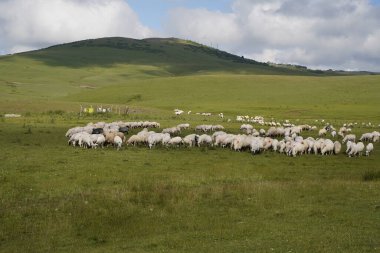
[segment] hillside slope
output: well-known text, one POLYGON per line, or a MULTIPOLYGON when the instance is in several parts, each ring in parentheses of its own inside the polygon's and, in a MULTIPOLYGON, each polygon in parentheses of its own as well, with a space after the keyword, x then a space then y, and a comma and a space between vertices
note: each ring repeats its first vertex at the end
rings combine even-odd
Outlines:
POLYGON ((126 72, 137 69, 139 74, 151 76, 170 76, 187 75, 214 72, 222 72, 246 74, 260 74, 301 75, 332 74, 325 72, 308 70, 307 68, 282 67, 270 65, 241 57, 213 48, 208 47, 194 42, 171 38, 163 39, 159 38, 155 38, 139 40, 115 37, 116 38, 106 38, 87 40, 54 46, 48 48, 0 58, 1 61, 22 57, 24 60, 31 59, 43 64, 54 67, 82 68, 91 67, 101 67, 105 68, 123 65, 126 72), (151 69, 147 68, 149 65, 151 69))
POLYGON ((324 109, 331 110, 327 105, 343 106, 341 112, 347 116, 352 109, 349 105, 354 102, 366 107, 356 109, 359 115, 363 108, 377 116, 378 112, 374 107, 377 100, 379 75, 355 76, 359 73, 321 72, 313 71, 297 66, 272 66, 247 59, 189 41, 174 39, 150 39, 138 40, 122 38, 104 38, 102 39, 88 40, 59 45, 40 50, 0 57, 0 113, 14 112, 43 111, 58 109, 72 110, 78 108, 78 103, 96 103, 119 104, 168 110, 178 106, 191 106, 200 110, 240 112, 262 111, 269 108, 271 114, 287 111, 302 107, 303 111, 307 107, 316 113, 320 110, 321 103, 325 104, 324 109), (356 100, 359 93, 361 100, 356 100), (303 101, 300 106, 296 101, 303 101), (285 111, 283 106, 290 107, 285 111), (227 96, 234 100, 226 100, 227 96))

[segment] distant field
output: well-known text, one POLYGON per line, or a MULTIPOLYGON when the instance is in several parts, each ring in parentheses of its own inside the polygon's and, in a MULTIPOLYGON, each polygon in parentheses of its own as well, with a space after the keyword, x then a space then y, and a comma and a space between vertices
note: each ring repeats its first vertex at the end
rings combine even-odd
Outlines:
MULTIPOLYGON (((227 132, 238 133, 241 123, 234 121, 237 115, 263 116, 268 120, 283 121, 287 119, 296 124, 306 123, 321 128, 327 121, 338 128, 345 123, 354 122, 353 132, 358 135, 380 129, 380 75, 322 72, 296 68, 278 68, 249 60, 187 41, 171 39, 134 40, 115 38, 106 38, 57 46, 44 50, 0 58, 0 252, 304 252, 378 252, 380 248, 380 144, 375 142, 375 150, 370 157, 347 158, 344 153, 334 156, 305 155, 293 158, 271 152, 253 156, 248 151, 238 152, 214 147, 193 149, 157 147, 150 151, 147 147, 125 147, 120 151, 110 148, 91 150, 69 147, 64 135, 68 128, 98 121, 159 121, 163 128, 187 122, 193 127, 199 124, 223 124, 227 132), (80 106, 105 105, 115 108, 129 106, 129 114, 78 115, 80 106), (21 118, 4 118, 4 113, 21 113, 21 118), (187 112, 177 117, 172 111, 177 107, 187 112), (212 117, 199 116, 195 112, 212 112, 212 117), (224 112, 224 120, 215 115, 224 112)), ((303 136, 316 136, 318 132, 303 132, 303 136)), ((180 134, 192 133, 193 128, 180 134)), ((256 125, 256 129, 269 127, 256 125)))
POLYGON ((187 111, 202 112, 209 111, 215 113, 223 112, 231 117, 242 114, 259 115, 281 119, 290 118, 300 118, 309 119, 320 118, 348 120, 379 121, 380 109, 380 76, 313 77, 266 75, 228 75, 220 74, 195 76, 154 78, 146 77, 140 79, 119 77, 112 68, 110 74, 114 78, 107 81, 101 70, 96 74, 89 70, 81 70, 82 78, 75 76, 75 69, 71 77, 58 67, 57 73, 49 77, 44 76, 45 81, 38 81, 31 77, 30 81, 2 76, 8 81, 2 81, 1 91, 4 96, 0 104, 0 110, 4 113, 14 111, 24 112, 29 111, 46 111, 50 104, 53 109, 64 109, 70 111, 77 111, 80 104, 114 104, 162 110, 168 112, 178 107, 187 111), (63 71, 62 75, 59 80, 59 71, 63 71))

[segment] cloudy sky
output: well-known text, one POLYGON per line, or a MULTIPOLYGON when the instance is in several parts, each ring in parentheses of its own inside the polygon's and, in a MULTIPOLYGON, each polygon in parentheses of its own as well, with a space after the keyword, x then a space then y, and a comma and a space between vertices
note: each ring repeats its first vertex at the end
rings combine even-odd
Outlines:
POLYGON ((0 0, 0 54, 6 54, 41 48, 56 44, 84 39, 111 36, 119 36, 136 38, 157 37, 177 37, 192 40, 256 60, 267 62, 288 63, 304 65, 312 68, 380 71, 380 0, 216 0, 0 0))

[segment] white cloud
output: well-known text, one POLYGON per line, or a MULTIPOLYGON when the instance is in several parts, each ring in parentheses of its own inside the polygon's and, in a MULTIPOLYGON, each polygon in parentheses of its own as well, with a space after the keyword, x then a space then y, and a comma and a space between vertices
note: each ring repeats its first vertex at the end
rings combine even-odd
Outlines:
POLYGON ((192 40, 205 42, 209 44, 234 44, 242 39, 242 34, 239 33, 239 26, 235 14, 228 14, 217 11, 213 12, 205 9, 193 9, 177 8, 170 11, 169 16, 169 23, 165 25, 170 26, 171 30, 170 32, 181 38, 186 38, 190 36, 192 40), (170 23, 175 20, 175 24, 170 23))
POLYGON ((141 24, 138 17, 125 1, 121 0, 35 0, 4 0, 0 2, 0 47, 4 53, 11 53, 23 51, 25 49, 34 49, 49 45, 85 39, 112 36, 120 36, 138 38, 142 38, 152 36, 153 32, 148 28, 141 24))
POLYGON ((228 13, 198 9, 177 9, 170 12, 165 28, 167 33, 173 36, 185 37, 209 45, 219 44, 220 48, 263 61, 273 61, 283 63, 291 63, 305 65, 312 67, 343 69, 362 69, 376 71, 380 71, 380 7, 372 5, 369 0, 307 0, 303 1, 283 0, 235 0, 232 5, 232 11, 228 13))

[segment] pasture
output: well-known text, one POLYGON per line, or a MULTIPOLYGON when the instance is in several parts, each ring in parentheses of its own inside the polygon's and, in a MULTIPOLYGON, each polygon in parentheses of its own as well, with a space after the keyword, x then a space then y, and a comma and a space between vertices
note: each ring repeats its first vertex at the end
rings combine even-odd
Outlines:
MULTIPOLYGON (((113 148, 85 149, 68 146, 65 134, 69 128, 99 121, 156 121, 162 124, 160 129, 190 122, 192 129, 182 132, 181 136, 194 132, 194 127, 199 124, 222 124, 230 133, 238 133, 241 123, 235 121, 237 115, 260 115, 269 120, 283 121, 287 119, 296 124, 310 124, 322 128, 322 119, 339 129, 344 123, 356 122, 352 130, 359 137, 363 132, 380 131, 380 75, 317 74, 311 71, 272 68, 263 64, 235 62, 239 58, 203 48, 189 47, 181 48, 187 41, 180 41, 180 46, 170 41, 160 45, 156 40, 142 43, 116 44, 111 47, 77 44, 0 58, 0 242, 0 252, 335 252, 376 252, 380 250, 380 144, 376 143, 372 156, 348 158, 343 152, 335 156, 305 155, 292 158, 270 151, 257 155, 217 147, 185 148, 169 148, 158 146, 151 150, 145 146, 125 146, 119 151, 113 148), (79 115, 79 106, 99 105, 128 106, 130 110, 128 114, 79 115), (193 113, 175 116, 173 111, 176 107, 193 113), (4 118, 5 113, 21 113, 21 118, 4 118), (211 112, 216 116, 202 117, 195 112, 211 112), (224 120, 215 115, 224 112, 224 120)), ((316 136, 318 132, 303 132, 303 136, 316 136)), ((139 131, 132 130, 129 136, 139 131)))
MULTIPOLYGON (((122 252, 195 252, 297 252, 301 251, 324 252, 372 252, 379 248, 379 225, 380 219, 379 184, 380 144, 376 143, 374 153, 369 157, 348 158, 343 154, 325 157, 309 155, 293 158, 271 152, 253 156, 248 152, 237 152, 220 148, 173 148, 157 147, 151 150, 146 147, 126 147, 117 152, 114 148, 96 149, 84 149, 67 146, 66 131, 70 126, 101 120, 93 116, 78 117, 75 113, 52 113, 35 114, 19 119, 1 119, 0 157, 2 162, 0 178, 2 200, 0 238, 0 251, 7 252, 31 251, 58 252, 122 252)), ((224 124, 228 132, 238 132, 240 124, 236 122, 225 122, 217 118, 204 118, 195 115, 178 118, 162 115, 114 115, 104 120, 137 120, 149 117, 169 126, 182 122, 190 122, 194 128, 195 122, 224 124)), ((358 134, 374 128, 359 127, 353 131, 358 134)), ((194 131, 190 130, 181 135, 194 131)))

